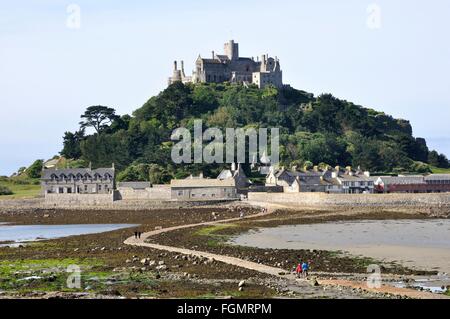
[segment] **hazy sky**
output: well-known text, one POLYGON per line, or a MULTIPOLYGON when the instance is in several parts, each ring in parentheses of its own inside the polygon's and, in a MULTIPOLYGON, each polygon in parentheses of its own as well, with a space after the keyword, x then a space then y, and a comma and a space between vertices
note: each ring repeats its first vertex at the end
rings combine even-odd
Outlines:
POLYGON ((430 146, 450 156, 450 43, 448 34, 450 29, 450 2, 446 0, 420 1, 381 0, 375 1, 357 0, 271 1, 251 0, 205 1, 167 0, 163 1, 75 0, 0 1, 0 175, 7 175, 39 158, 47 159, 61 151, 63 132, 77 129, 80 115, 87 106, 101 104, 116 108, 119 114, 131 113, 153 95, 165 88, 174 60, 184 60, 189 74, 197 55, 210 56, 212 51, 221 52, 224 42, 232 38, 239 42, 242 56, 255 56, 266 53, 280 58, 286 84, 317 94, 329 92, 336 96, 412 121, 414 135, 427 138, 430 146), (80 29, 73 28, 76 15, 71 4, 76 4, 80 9, 80 29))

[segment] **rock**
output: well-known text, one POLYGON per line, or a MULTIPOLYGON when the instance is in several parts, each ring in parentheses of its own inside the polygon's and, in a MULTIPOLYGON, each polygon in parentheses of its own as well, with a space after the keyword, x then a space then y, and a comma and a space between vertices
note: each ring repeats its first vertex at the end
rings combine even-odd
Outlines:
POLYGON ((106 247, 103 247, 99 250, 104 251, 106 250, 106 247))
POLYGON ((78 252, 79 250, 79 248, 75 248, 74 251, 74 252, 78 252))
POLYGON ((149 264, 149 262, 148 258, 145 258, 140 261, 142 263, 140 264, 147 265, 149 264))
POLYGON ((313 278, 309 279, 309 284, 314 287, 320 286, 319 285, 319 284, 316 278, 313 278))
POLYGON ((239 287, 239 291, 243 291, 243 287, 239 287))
POLYGON ((157 270, 163 270, 161 271, 167 270, 167 266, 165 265, 160 265, 155 268, 157 270))
POLYGON ((151 260, 149 263, 149 266, 153 266, 157 263, 156 262, 155 260, 151 260))
POLYGON ((240 288, 245 286, 246 282, 243 280, 239 282, 238 287, 240 288))
POLYGON ((162 261, 160 261, 159 260, 158 265, 165 265, 165 263, 162 259, 162 261))
POLYGON ((133 262, 131 261, 133 260, 128 259, 124 262, 129 263, 133 262))

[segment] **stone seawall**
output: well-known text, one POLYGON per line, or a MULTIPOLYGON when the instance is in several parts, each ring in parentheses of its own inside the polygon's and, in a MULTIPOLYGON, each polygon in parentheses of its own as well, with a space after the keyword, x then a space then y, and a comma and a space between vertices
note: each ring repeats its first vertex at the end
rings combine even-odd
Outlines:
POLYGON ((134 200, 132 201, 141 200, 171 200, 171 191, 169 185, 156 185, 152 187, 144 189, 135 189, 124 187, 123 188, 119 187, 117 191, 117 195, 116 199, 121 200, 134 200))
POLYGON ((121 211, 128 211, 133 210, 140 211, 144 210, 149 211, 161 209, 175 209, 201 207, 210 207, 221 204, 229 204, 229 202, 217 201, 203 201, 189 202, 166 200, 118 200, 112 201, 112 195, 104 195, 108 198, 100 198, 93 194, 94 198, 89 199, 90 195, 77 195, 82 197, 76 198, 72 196, 71 198, 51 198, 51 200, 47 200, 43 198, 32 199, 0 200, 0 213, 5 212, 32 212, 38 210, 56 209, 67 210, 94 211, 112 210, 121 211))
POLYGON ((23 210, 39 208, 44 207, 45 202, 44 198, 37 198, 35 199, 26 199, 4 200, 0 200, 0 211, 9 210, 18 210, 22 209, 23 210))
POLYGON ((257 202, 277 204, 286 204, 290 206, 345 206, 368 207, 406 207, 411 206, 415 207, 436 206, 450 206, 450 193, 411 194, 337 194, 315 193, 249 193, 248 200, 252 202, 257 202))
POLYGON ((45 194, 45 205, 51 207, 63 207, 86 206, 96 206, 109 205, 113 203, 114 198, 114 194, 45 194))

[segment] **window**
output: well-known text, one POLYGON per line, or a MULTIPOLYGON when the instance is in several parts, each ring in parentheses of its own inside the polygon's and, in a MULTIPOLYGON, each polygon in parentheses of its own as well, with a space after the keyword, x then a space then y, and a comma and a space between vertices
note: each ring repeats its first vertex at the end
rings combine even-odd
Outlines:
POLYGON ((87 192, 88 190, 88 186, 86 185, 84 185, 84 191, 87 192))
POLYGON ((178 191, 178 196, 183 196, 183 191, 178 191))
POLYGON ((98 190, 101 191, 102 189, 102 185, 98 185, 98 190))

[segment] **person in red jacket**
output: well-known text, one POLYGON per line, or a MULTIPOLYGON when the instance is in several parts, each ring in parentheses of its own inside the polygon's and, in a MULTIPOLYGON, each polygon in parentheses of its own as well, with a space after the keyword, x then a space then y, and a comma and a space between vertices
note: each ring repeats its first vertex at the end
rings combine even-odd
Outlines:
POLYGON ((299 263, 296 268, 296 274, 298 278, 300 278, 302 274, 302 265, 303 264, 299 263))

